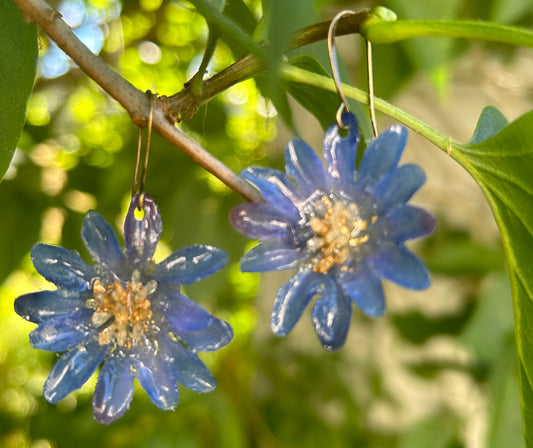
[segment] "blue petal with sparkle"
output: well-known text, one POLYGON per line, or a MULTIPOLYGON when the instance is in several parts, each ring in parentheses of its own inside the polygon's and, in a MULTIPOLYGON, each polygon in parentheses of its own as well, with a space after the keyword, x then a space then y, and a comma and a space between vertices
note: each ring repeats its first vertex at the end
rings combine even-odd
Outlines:
POLYGON ((73 391, 78 389, 86 382, 101 363, 108 351, 108 347, 99 345, 96 341, 74 347, 61 356, 52 369, 48 377, 44 386, 44 396, 47 401, 51 403, 56 403, 73 391))
POLYGON ((286 336, 292 329, 301 316, 304 310, 311 300, 314 295, 318 294, 333 300, 337 295, 337 288, 332 278, 315 272, 311 269, 301 269, 280 288, 274 302, 271 320, 271 327, 273 332, 278 336, 286 336))
POLYGON ((125 264, 125 259, 124 254, 115 233, 111 227, 100 214, 93 210, 90 210, 84 219, 81 233, 83 242, 94 260, 100 265, 105 266, 114 271, 120 274, 125 264))
POLYGON ((178 405, 179 395, 177 383, 177 378, 170 365, 167 359, 162 359, 156 356, 153 352, 145 350, 145 353, 141 352, 138 358, 133 359, 135 371, 135 375, 138 379, 150 398, 153 404, 164 410, 172 410, 178 405))
POLYGON ((230 219, 236 229, 250 238, 261 240, 276 238, 286 239, 290 237, 292 230, 285 214, 281 212, 270 204, 264 203, 251 202, 241 204, 233 208, 230 213, 230 219))
POLYGON ((203 307, 178 291, 167 288, 162 288, 152 300, 152 305, 153 309, 164 315, 166 320, 177 330, 182 331, 195 331, 202 330, 208 326, 213 316, 203 307))
POLYGON ((77 294, 66 294, 56 289, 56 291, 41 291, 20 296, 15 300, 14 307, 17 314, 29 321, 35 323, 41 323, 49 318, 61 315, 69 314, 73 314, 79 311, 84 307, 85 301, 77 294))
POLYGON ((181 248, 172 254, 162 262, 157 265, 155 269, 154 276, 159 284, 177 283, 182 284, 190 284, 211 275, 221 269, 227 263, 228 257, 226 253, 220 249, 206 245, 194 245, 181 248))
POLYGON ((210 392, 216 388, 216 382, 210 371, 194 352, 188 350, 179 342, 166 338, 162 338, 161 345, 163 351, 173 358, 173 369, 180 383, 186 387, 194 391, 203 393, 210 392))
POLYGON ((72 314, 55 316, 45 320, 36 329, 31 332, 29 337, 30 343, 34 348, 56 352, 62 352, 83 341, 88 338, 92 330, 87 324, 90 318, 90 310, 82 310, 72 314))
POLYGON ((135 195, 132 199, 127 213, 124 225, 124 231, 126 250, 126 255, 134 268, 144 272, 152 258, 161 235, 162 229, 162 224, 160 214, 157 206, 151 197, 144 195, 142 201, 142 209, 139 209, 141 199, 139 195, 135 195))
POLYGON ((296 223, 300 217, 298 208, 295 204, 298 200, 298 198, 286 174, 276 170, 268 168, 256 167, 249 167, 241 172, 241 176, 257 187, 266 200, 276 208, 281 211, 286 215, 289 222, 296 223))
POLYGON ((392 126, 370 142, 364 153, 360 163, 357 175, 356 184, 362 188, 374 187, 377 182, 386 174, 397 165, 407 140, 407 131, 403 126, 392 126))
POLYGON ((434 230, 436 225, 436 219, 432 214, 421 208, 407 205, 402 205, 392 209, 386 216, 388 225, 386 231, 391 239, 399 243, 412 239, 431 234, 434 230))
POLYGON ((354 115, 346 112, 342 117, 342 122, 347 128, 347 135, 343 137, 337 123, 335 123, 329 127, 325 134, 323 141, 324 154, 327 166, 327 171, 331 179, 334 183, 338 183, 342 186, 346 186, 353 182, 356 170, 355 165, 357 148, 360 136, 356 120, 354 115))
POLYGON ((288 247, 286 241, 272 240, 261 243, 251 249, 241 258, 240 267, 243 272, 258 272, 274 270, 280 270, 294 268, 299 264, 303 254, 302 250, 298 248, 288 247))
POLYGON ((286 171, 288 175, 293 181, 300 196, 304 198, 309 196, 317 189, 321 189, 325 188, 327 184, 325 171, 321 160, 311 148, 304 142, 298 139, 294 139, 287 144, 285 152, 285 161, 286 171))
POLYGON ((97 382, 93 398, 93 410, 95 418, 98 422, 107 425, 120 418, 129 407, 132 399, 134 390, 133 385, 133 378, 131 360, 119 354, 108 358, 101 369, 97 382))
POLYGON ((430 284, 429 274, 422 261, 402 245, 392 245, 380 248, 380 252, 370 259, 371 266, 380 277, 392 281, 407 288, 418 290, 427 288, 430 284))
POLYGON ((368 317, 378 317, 383 315, 385 311, 385 299, 381 282, 375 273, 365 265, 361 265, 352 272, 348 271, 342 273, 339 279, 339 283, 345 295, 351 299, 368 317))
POLYGON ((352 311, 352 305, 350 300, 345 298, 341 292, 337 294, 332 294, 324 295, 316 301, 312 311, 312 321, 317 335, 324 348, 333 351, 339 349, 345 342, 349 328, 352 311))
POLYGON ((381 179, 375 187, 374 194, 382 210, 388 209, 400 204, 407 202, 418 189, 425 183, 426 177, 423 170, 418 165, 408 164, 399 167, 393 170, 386 176, 381 179))
POLYGON ((176 334, 192 348, 197 351, 214 351, 219 349, 228 344, 233 337, 233 331, 230 325, 227 322, 212 316, 210 322, 200 331, 184 331, 182 330, 176 331, 176 334))
POLYGON ((46 279, 51 282, 72 292, 79 292, 88 289, 92 278, 95 274, 93 268, 82 260, 80 256, 76 253, 58 246, 54 246, 43 244, 37 244, 32 247, 31 254, 32 261, 37 271, 46 279))

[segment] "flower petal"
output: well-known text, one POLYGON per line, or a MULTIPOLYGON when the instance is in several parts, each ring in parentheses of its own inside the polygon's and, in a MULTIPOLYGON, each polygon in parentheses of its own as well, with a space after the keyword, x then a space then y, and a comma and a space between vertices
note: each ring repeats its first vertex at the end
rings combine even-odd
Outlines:
POLYGON ((379 277, 395 282, 404 287, 419 290, 429 287, 430 283, 429 274, 422 261, 402 245, 392 245, 382 248, 378 254, 370 260, 372 267, 379 277))
POLYGON ((108 350, 108 346, 102 346, 95 341, 88 344, 74 347, 61 356, 52 369, 44 386, 44 398, 51 403, 56 403, 65 397, 71 392, 78 389, 87 381, 103 360, 108 350))
POLYGON ((184 347, 180 342, 174 341, 168 338, 161 338, 160 342, 163 351, 170 354, 174 361, 172 367, 178 379, 178 382, 190 389, 197 392, 210 392, 214 390, 217 384, 210 371, 194 352, 184 347))
POLYGON ((124 266, 125 258, 122 249, 114 231, 104 218, 97 211, 90 210, 83 221, 81 234, 84 244, 95 261, 99 264, 107 267, 116 273, 120 273, 124 266))
POLYGON ((159 284, 175 283, 180 284, 189 284, 202 279, 220 270, 227 262, 228 256, 223 250, 207 245, 194 245, 192 246, 184 247, 175 252, 156 266, 154 276, 159 284))
POLYGON ((134 392, 133 383, 133 376, 131 366, 131 360, 119 354, 107 358, 100 372, 93 397, 93 410, 95 418, 98 422, 107 425, 120 418, 129 407, 134 392))
POLYGON ((203 307, 178 291, 166 288, 155 292, 155 298, 152 298, 152 307, 159 312, 162 313, 173 328, 179 331, 193 331, 202 330, 210 324, 213 316, 203 307))
POLYGON ((329 289, 328 294, 317 300, 312 311, 312 321, 317 335, 324 348, 331 350, 336 350, 344 345, 348 331, 350 323, 352 311, 352 305, 350 300, 345 298, 342 293, 340 293, 336 289, 329 289))
POLYGON ((389 212, 386 217, 387 227, 386 233, 394 242, 400 242, 430 234, 434 231, 436 224, 436 218, 432 214, 425 210, 414 206, 401 205, 396 207, 389 212))
POLYGON ((301 260, 303 251, 298 248, 289 247, 285 241, 271 240, 259 244, 248 251, 241 258, 240 267, 243 272, 258 272, 274 270, 282 270, 296 267, 301 260))
POLYGON ((252 239, 263 240, 274 238, 289 238, 291 231, 286 215, 281 212, 269 203, 250 202, 241 204, 233 208, 230 212, 230 220, 235 229, 252 239))
POLYGON ((48 319, 59 315, 72 314, 81 310, 84 306, 84 301, 79 294, 66 294, 56 289, 56 291, 42 291, 26 294, 19 297, 15 300, 14 305, 15 312, 25 319, 35 323, 40 323, 48 319))
POLYGON ((335 122, 326 132, 323 140, 324 154, 327 166, 328 174, 335 182, 339 182, 343 185, 347 185, 353 182, 356 170, 355 165, 357 147, 359 142, 359 131, 355 116, 349 112, 342 115, 342 123, 348 127, 348 134, 344 137, 339 134, 339 125, 335 122))
POLYGON ((54 246, 43 244, 37 244, 32 247, 31 254, 31 258, 36 269, 39 273, 49 281, 72 292, 77 292, 89 289, 91 280, 94 274, 94 269, 82 260, 78 254, 58 246, 54 246))
POLYGON ((151 260, 159 240, 162 230, 162 224, 160 215, 156 204, 150 196, 144 195, 142 208, 142 212, 138 210, 140 197, 136 194, 132 199, 126 217, 124 225, 124 231, 126 251, 126 255, 131 264, 137 269, 142 272, 144 271, 151 260), (142 214, 141 219, 134 216, 138 213, 142 214))
POLYGON ((375 197, 379 199, 380 206, 383 211, 402 203, 406 203, 412 196, 424 183, 426 179, 425 173, 419 165, 407 164, 399 167, 391 172, 380 180, 376 186, 374 191, 375 197))
POLYGON ((145 350, 144 353, 139 354, 139 358, 134 358, 135 374, 151 399, 152 403, 161 409, 166 410, 172 410, 177 406, 179 397, 177 382, 177 378, 170 366, 168 359, 163 359, 151 351, 145 350))
POLYGON ((301 269, 284 284, 278 291, 273 307, 271 319, 271 326, 273 333, 280 337, 285 336, 289 333, 300 318, 303 312, 315 294, 319 294, 323 296, 336 295, 337 289, 331 277, 317 273, 310 269, 301 269))
POLYGON ((195 331, 177 331, 176 334, 186 342, 193 349, 197 351, 215 351, 228 344, 233 337, 233 330, 229 323, 212 316, 211 321, 204 329, 195 331))
POLYGON ((286 144, 285 157, 286 172, 292 179, 302 197, 308 197, 316 190, 324 190, 326 187, 326 174, 322 162, 313 149, 308 146, 303 140, 295 139, 286 144))
POLYGON ((35 348, 56 352, 62 352, 88 338, 92 330, 86 323, 90 318, 91 311, 85 309, 70 315, 59 315, 47 319, 38 326, 38 328, 32 331, 29 336, 30 344, 35 348))
POLYGON ((264 197, 266 201, 283 213, 289 222, 295 223, 300 219, 299 211, 296 204, 299 200, 296 194, 293 190, 293 186, 286 175, 286 174, 274 169, 259 167, 248 167, 241 172, 241 176, 257 187, 264 197))
POLYGON ((358 267, 354 272, 347 271, 340 274, 338 282, 347 298, 348 296, 364 313, 370 317, 378 317, 383 315, 385 311, 385 299, 381 283, 378 277, 368 267, 363 265, 358 267))
POLYGON ((398 125, 394 125, 372 140, 364 153, 359 166, 356 182, 361 188, 374 186, 380 179, 384 175, 397 165, 406 142, 407 138, 407 129, 398 125))

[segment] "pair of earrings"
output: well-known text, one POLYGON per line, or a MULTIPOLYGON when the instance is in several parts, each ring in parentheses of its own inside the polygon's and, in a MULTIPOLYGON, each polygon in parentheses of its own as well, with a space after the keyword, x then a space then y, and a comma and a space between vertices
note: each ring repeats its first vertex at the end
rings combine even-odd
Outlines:
MULTIPOLYGON (((296 269, 295 274, 278 290, 271 317, 272 331, 280 337, 290 332, 314 297, 318 296, 311 313, 312 323, 323 347, 335 351, 345 343, 354 302, 369 317, 381 316, 386 309, 381 280, 385 279, 415 290, 429 287, 429 276, 423 263, 405 247, 405 241, 432 233, 436 219, 423 209, 406 204, 425 181, 424 171, 416 165, 397 166, 408 136, 406 128, 394 125, 378 136, 374 118, 372 87, 369 96, 371 119, 375 135, 355 168, 360 136, 355 116, 350 112, 340 86, 333 42, 337 21, 348 12, 343 11, 331 23, 328 39, 332 70, 342 104, 332 125, 324 135, 323 148, 326 165, 305 142, 295 139, 286 144, 284 172, 268 168, 249 167, 240 174, 260 191, 265 201, 240 204, 231 211, 230 219, 236 230, 261 242, 243 255, 240 265, 244 272, 296 269)), ((124 225, 125 251, 110 226, 95 210, 87 212, 80 235, 96 265, 89 265, 76 253, 57 246, 38 244, 32 248, 31 257, 37 271, 57 286, 56 290, 31 293, 15 299, 15 312, 39 326, 30 333, 30 343, 36 348, 63 353, 53 368, 44 386, 44 397, 53 404, 83 385, 102 364, 93 398, 93 411, 98 422, 108 424, 121 417, 128 408, 133 395, 133 378, 137 378, 155 405, 164 410, 173 409, 178 403, 178 382, 194 391, 207 392, 215 389, 216 381, 196 352, 217 350, 230 342, 234 333, 228 323, 213 316, 204 308, 180 292, 181 285, 198 281, 221 269, 228 260, 224 251, 207 245, 195 245, 180 249, 158 264, 152 259, 162 231, 161 217, 154 200, 144 193, 150 141, 152 110, 150 106, 147 145, 140 181, 141 137, 139 144, 132 197, 124 225)))

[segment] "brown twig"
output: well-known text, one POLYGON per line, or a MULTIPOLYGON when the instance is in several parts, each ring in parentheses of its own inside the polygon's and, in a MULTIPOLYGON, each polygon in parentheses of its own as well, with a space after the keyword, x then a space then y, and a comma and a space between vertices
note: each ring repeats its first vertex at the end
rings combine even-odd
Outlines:
MULTIPOLYGON (((13 0, 21 10, 27 21, 35 23, 67 54, 72 58, 85 73, 102 87, 107 93, 121 104, 129 113, 133 122, 139 126, 146 126, 149 103, 145 93, 136 88, 115 72, 97 56, 92 53, 77 37, 70 28, 61 18, 60 14, 42 0, 13 0)), ((154 102, 153 128, 171 143, 187 154, 196 162, 217 177, 230 188, 250 201, 262 201, 263 199, 259 192, 220 161, 170 123, 163 111, 164 107, 164 101, 159 100, 154 102)))
MULTIPOLYGON (((199 106, 227 88, 252 76, 264 69, 264 63, 254 55, 248 54, 224 70, 204 82, 201 94, 196 97, 188 87, 170 97, 161 97, 154 101, 153 110, 153 128, 166 139, 188 155, 196 162, 218 178, 230 188, 249 201, 263 201, 261 194, 238 175, 173 125, 174 121, 192 116, 199 106)), ((149 106, 146 94, 133 86, 108 66, 102 59, 95 55, 84 45, 61 18, 60 14, 43 0, 13 0, 21 10, 28 22, 36 23, 68 55, 75 61, 82 70, 128 111, 133 122, 139 126, 146 126, 149 106)), ((303 29, 294 35, 289 44, 288 49, 294 49, 326 38, 330 22, 323 22, 303 29)), ((345 18, 338 23, 337 35, 359 32, 361 23, 369 16, 366 11, 345 18)))
MULTIPOLYGON (((168 97, 166 106, 171 117, 178 121, 189 118, 195 113, 196 109, 222 91, 259 73, 266 68, 266 63, 254 54, 247 54, 225 69, 204 81, 201 93, 196 96, 189 85, 177 93, 168 97)), ((287 49, 289 51, 327 38, 329 28, 331 21, 325 21, 302 29, 295 33, 290 40, 287 49)), ((362 11, 352 15, 344 17, 337 23, 336 36, 358 33, 361 25, 368 17, 370 11, 362 11)))

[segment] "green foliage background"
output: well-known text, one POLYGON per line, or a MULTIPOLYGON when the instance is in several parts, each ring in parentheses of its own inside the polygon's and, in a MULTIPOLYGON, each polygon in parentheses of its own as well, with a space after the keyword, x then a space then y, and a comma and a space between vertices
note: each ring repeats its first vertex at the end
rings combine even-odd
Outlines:
MULTIPOLYGON (((187 294, 233 325, 236 339, 226 349, 203 357, 220 384, 210 395, 198 395, 181 387, 180 404, 174 413, 156 410, 140 387, 126 416, 105 428, 92 419, 91 400, 94 380, 56 406, 45 403, 41 387, 57 356, 30 348, 27 335, 35 327, 13 314, 13 301, 19 294, 50 287, 34 271, 28 256, 32 244, 40 241, 75 249, 88 259, 79 234, 84 213, 94 207, 119 230, 129 198, 135 160, 137 130, 125 112, 74 65, 62 76, 47 79, 39 69, 28 107, 26 123, 0 193, 0 447, 57 447, 361 447, 438 448, 479 447, 468 426, 465 411, 443 404, 427 407, 415 418, 403 418, 402 413, 421 393, 410 394, 409 387, 431 390, 444 386, 449 376, 458 376, 484 397, 479 438, 486 447, 523 447, 511 291, 501 246, 476 243, 465 230, 443 221, 433 237, 416 246, 437 280, 454 278, 467 293, 463 304, 451 313, 393 312, 375 322, 355 312, 348 344, 336 354, 322 351, 305 317, 290 337, 280 340, 270 335, 269 320, 274 291, 282 283, 280 276, 241 274, 237 262, 248 242, 228 225, 228 210, 243 200, 163 139, 154 134, 146 189, 159 205, 164 223, 163 243, 158 258, 182 246, 202 242, 227 250, 231 263, 215 276, 187 288, 187 294), (397 378, 393 378, 378 354, 391 337, 399 352, 397 378), (460 354, 449 356, 430 349, 443 340, 451 341, 460 354), (384 408, 389 419, 378 418, 384 408), (406 356, 421 350, 425 356, 406 356)), ((191 3, 169 0, 116 1, 112 0, 63 0, 85 10, 105 36, 101 57, 137 88, 170 95, 180 90, 199 64, 208 35, 206 22, 191 3)), ((307 130, 295 124, 304 112, 285 95, 287 91, 320 119, 306 118, 312 127, 329 123, 324 113, 335 99, 321 94, 318 108, 309 99, 309 89, 298 84, 280 85, 275 76, 267 76, 248 80, 217 96, 179 127, 237 172, 249 165, 268 165, 281 168, 283 139, 296 131, 305 139, 307 130)), ((502 64, 513 62, 513 48, 444 40, 417 40, 374 48, 377 95, 394 100, 406 86, 426 78, 444 98, 457 61, 475 51, 479 58, 497 52, 502 64)), ((358 2, 227 0, 225 13, 249 33, 273 43, 268 66, 274 74, 285 39, 292 30, 332 17, 340 8, 360 9, 358 2)), ((384 3, 405 18, 457 18, 489 20, 532 27, 532 0, 427 2, 422 0, 391 0, 384 3)), ((489 109, 470 144, 457 147, 456 160, 482 177, 490 175, 495 201, 506 186, 493 153, 519 126, 531 140, 530 115, 494 136, 507 123, 489 109), (480 153, 488 163, 474 167, 480 153)), ((214 74, 248 51, 240 42, 222 39, 207 70, 214 74)), ((321 73, 315 61, 296 53, 309 53, 327 67, 327 56, 323 42, 289 55, 297 66, 321 73)), ((10 95, 33 75, 9 81, 0 77, 1 111, 12 110, 10 95)), ((7 59, 18 59, 0 23, 0 74, 10 72, 7 59)), ((533 166, 521 165, 510 183, 519 187, 533 166)), ((531 283, 531 270, 511 266, 513 274, 531 283)), ((37 31, 19 20, 18 25, 27 27, 29 52, 37 31)), ((51 42, 40 36, 41 56, 50 52, 51 42)), ((363 79, 361 65, 350 68, 351 79, 363 79)), ((25 112, 24 94, 15 100, 18 115, 25 112)), ((533 148, 522 140, 514 149, 525 154, 533 148)), ((17 14, 8 0, 1 0, 0 15, 8 3, 9 15, 17 14)), ((0 114, 2 129, 9 129, 9 122, 0 114)), ((531 219, 525 241, 531 241, 531 219)), ((361 53, 356 47, 346 57, 361 53)), ((447 388, 442 393, 463 393, 447 388)), ((6 143, 8 152, 16 143, 6 143)))

